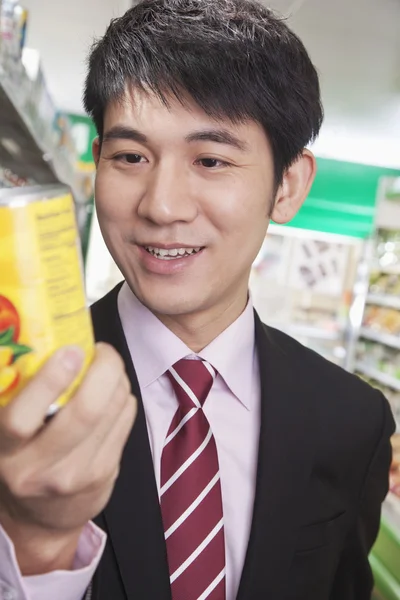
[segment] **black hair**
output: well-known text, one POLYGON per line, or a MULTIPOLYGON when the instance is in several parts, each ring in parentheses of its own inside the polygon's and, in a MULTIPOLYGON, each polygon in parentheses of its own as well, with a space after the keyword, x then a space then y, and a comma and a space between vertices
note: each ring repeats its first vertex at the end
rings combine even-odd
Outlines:
POLYGON ((322 123, 323 115, 318 76, 302 42, 289 28, 284 20, 256 1, 250 0, 142 0, 123 15, 111 22, 103 38, 94 43, 89 57, 84 99, 85 108, 92 117, 101 140, 103 132, 104 113, 109 102, 123 97, 128 85, 154 93, 167 105, 171 94, 183 102, 187 94, 208 114, 217 118, 228 118, 235 122, 250 119, 262 124, 273 150, 276 185, 280 183, 287 168, 298 158, 305 146, 316 138, 322 123))

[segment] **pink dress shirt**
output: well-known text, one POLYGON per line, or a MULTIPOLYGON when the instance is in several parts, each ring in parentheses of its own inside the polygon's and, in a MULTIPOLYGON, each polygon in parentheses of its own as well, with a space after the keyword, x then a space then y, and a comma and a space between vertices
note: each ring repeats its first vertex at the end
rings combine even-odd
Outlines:
MULTIPOLYGON (((260 417, 260 394, 259 369, 254 337, 254 316, 251 301, 240 317, 197 356, 136 299, 125 282, 119 294, 118 309, 128 346, 137 374, 142 395, 157 484, 159 490, 161 452, 165 437, 178 404, 170 383, 165 373, 174 363, 185 357, 206 359, 219 372, 203 408, 216 440, 220 468, 225 531, 227 600, 235 600, 237 593, 249 538, 255 489, 260 417)), ((0 600, 81 600, 101 558, 105 543, 105 535, 92 524, 88 524, 82 534, 73 571, 61 571, 34 577, 22 577, 15 559, 12 543, 0 526, 0 600)))

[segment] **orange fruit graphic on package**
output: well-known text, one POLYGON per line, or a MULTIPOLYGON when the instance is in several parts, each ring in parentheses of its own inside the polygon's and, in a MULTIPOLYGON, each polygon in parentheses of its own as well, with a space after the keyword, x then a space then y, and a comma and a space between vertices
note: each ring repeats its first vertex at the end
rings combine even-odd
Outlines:
POLYGON ((13 304, 5 297, 0 294, 0 396, 10 392, 17 387, 20 379, 20 374, 18 370, 17 362, 20 357, 31 352, 31 348, 25 345, 17 343, 20 330, 20 319, 17 311, 13 304))

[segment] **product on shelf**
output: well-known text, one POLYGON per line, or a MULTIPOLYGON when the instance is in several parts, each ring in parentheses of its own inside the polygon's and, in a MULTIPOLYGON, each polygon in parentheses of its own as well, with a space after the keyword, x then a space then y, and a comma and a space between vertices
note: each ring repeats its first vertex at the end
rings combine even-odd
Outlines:
POLYGON ((27 179, 19 176, 15 173, 9 169, 3 168, 0 164, 0 188, 9 188, 29 186, 33 186, 36 182, 30 179, 27 179))
POLYGON ((393 295, 397 296, 400 295, 400 274, 393 274, 387 273, 380 271, 375 271, 371 273, 370 282, 370 293, 380 295, 393 295))
POLYGON ((8 68, 12 68, 12 62, 20 60, 25 41, 28 15, 27 10, 22 7, 18 0, 1 0, 0 5, 0 49, 3 62, 8 68))
POLYGON ((392 387, 385 385, 373 378, 364 374, 365 373, 361 372, 356 368, 356 372, 360 378, 367 382, 370 385, 380 390, 387 399, 390 405, 395 419, 399 427, 399 434, 400 432, 400 392, 392 387))
POLYGON ((361 340, 358 345, 357 350, 357 361, 365 366, 389 375, 399 381, 399 388, 400 386, 400 352, 397 350, 388 346, 374 342, 361 340))
POLYGON ((400 266, 400 231, 394 230, 380 229, 377 233, 376 256, 377 263, 379 268, 384 270, 400 266))
POLYGON ((363 323, 364 326, 373 330, 392 335, 400 335, 400 311, 390 308, 370 305, 366 307, 363 323))

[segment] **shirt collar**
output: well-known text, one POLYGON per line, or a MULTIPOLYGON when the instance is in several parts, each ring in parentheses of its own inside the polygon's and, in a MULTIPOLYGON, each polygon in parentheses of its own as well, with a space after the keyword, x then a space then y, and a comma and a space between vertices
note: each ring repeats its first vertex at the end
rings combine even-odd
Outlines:
MULTIPOLYGON (((130 353, 134 364, 140 387, 145 388, 149 386, 167 371, 177 361, 194 353, 148 309, 138 300, 125 281, 120 291, 118 298, 118 310, 130 353)), ((246 308, 239 318, 197 355, 214 366, 232 392, 245 407, 250 410, 251 406, 253 370, 255 346, 255 327, 253 306, 250 299, 246 308)))

